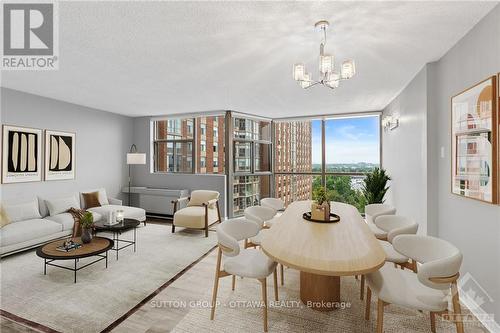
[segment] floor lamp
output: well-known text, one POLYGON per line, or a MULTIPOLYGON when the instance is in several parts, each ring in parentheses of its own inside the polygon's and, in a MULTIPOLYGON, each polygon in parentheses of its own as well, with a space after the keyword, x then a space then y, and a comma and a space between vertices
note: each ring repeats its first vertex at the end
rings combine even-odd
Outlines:
POLYGON ((129 151, 126 156, 127 160, 127 164, 129 169, 128 184, 128 204, 130 207, 131 203, 131 165, 142 165, 146 164, 146 154, 144 153, 139 153, 135 144, 132 144, 129 151))

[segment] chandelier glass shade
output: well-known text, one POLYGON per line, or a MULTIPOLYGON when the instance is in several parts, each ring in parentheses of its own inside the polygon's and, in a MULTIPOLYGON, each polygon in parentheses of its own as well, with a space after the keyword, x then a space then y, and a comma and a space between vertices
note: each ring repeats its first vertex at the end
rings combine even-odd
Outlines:
POLYGON ((293 78, 302 88, 306 89, 316 85, 320 84, 332 89, 339 87, 341 80, 346 80, 351 78, 356 74, 354 60, 347 60, 343 62, 340 68, 340 71, 335 71, 335 60, 334 56, 326 53, 324 51, 326 43, 326 31, 329 25, 328 21, 323 20, 316 23, 315 27, 320 29, 323 35, 323 39, 320 45, 319 66, 319 75, 317 80, 313 80, 311 74, 307 72, 305 65, 302 63, 297 63, 293 65, 293 78))

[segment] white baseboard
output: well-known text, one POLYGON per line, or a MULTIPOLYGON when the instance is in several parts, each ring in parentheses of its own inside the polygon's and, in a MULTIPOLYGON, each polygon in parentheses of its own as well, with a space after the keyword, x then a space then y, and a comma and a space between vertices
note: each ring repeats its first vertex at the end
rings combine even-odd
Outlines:
POLYGON ((488 314, 482 309, 472 304, 467 304, 469 303, 468 299, 464 298, 460 300, 463 305, 464 305, 476 316, 483 325, 486 328, 492 333, 500 333, 500 325, 496 322, 493 320, 489 320, 487 319, 491 316, 488 314))

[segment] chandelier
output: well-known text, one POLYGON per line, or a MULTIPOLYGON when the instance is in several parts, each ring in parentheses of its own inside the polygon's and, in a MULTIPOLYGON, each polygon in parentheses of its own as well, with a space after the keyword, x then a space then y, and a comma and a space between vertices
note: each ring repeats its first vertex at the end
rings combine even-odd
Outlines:
POLYGON ((329 88, 334 89, 338 87, 341 80, 346 80, 352 78, 355 74, 355 65, 354 60, 347 60, 343 62, 339 72, 334 71, 334 55, 326 54, 324 49, 326 44, 326 31, 329 25, 329 22, 325 20, 321 20, 315 24, 315 28, 319 28, 323 35, 323 39, 320 44, 319 67, 319 75, 318 80, 313 80, 311 74, 307 72, 304 63, 298 63, 293 65, 293 79, 298 82, 301 87, 305 89, 309 88, 318 84, 321 84, 329 88))

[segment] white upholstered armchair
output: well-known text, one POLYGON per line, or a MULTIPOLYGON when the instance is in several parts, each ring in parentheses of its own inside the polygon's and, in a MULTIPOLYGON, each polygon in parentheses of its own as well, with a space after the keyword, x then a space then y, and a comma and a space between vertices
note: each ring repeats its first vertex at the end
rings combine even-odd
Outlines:
POLYGON ((197 229, 205 229, 205 237, 208 237, 208 227, 217 222, 221 222, 220 211, 218 202, 220 194, 216 191, 204 190, 196 190, 191 192, 191 196, 172 201, 174 209, 172 228, 172 233, 175 233, 175 226, 197 229), (182 202, 187 202, 187 206, 185 208, 179 209, 182 202))

